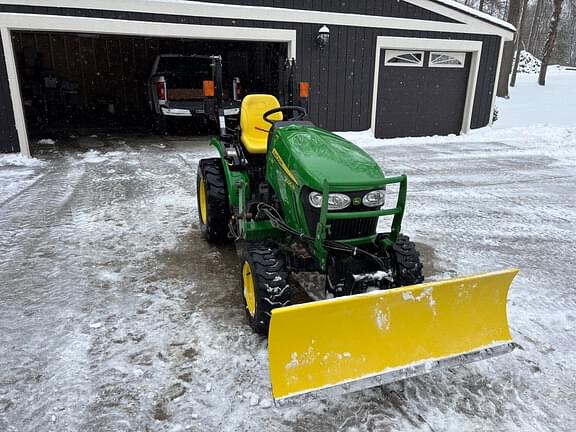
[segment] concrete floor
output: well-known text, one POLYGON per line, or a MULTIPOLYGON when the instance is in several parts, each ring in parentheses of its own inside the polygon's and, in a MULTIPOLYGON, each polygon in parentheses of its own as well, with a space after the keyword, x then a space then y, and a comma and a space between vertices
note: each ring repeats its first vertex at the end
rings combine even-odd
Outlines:
POLYGON ((406 173, 410 176, 409 203, 404 231, 420 244, 431 280, 518 265, 523 270, 511 291, 509 308, 512 331, 522 349, 502 358, 443 371, 327 401, 279 409, 271 406, 267 368, 266 340, 251 333, 244 320, 237 274, 237 259, 233 247, 213 248, 200 239, 196 211, 195 178, 198 160, 214 154, 204 139, 165 139, 145 136, 112 138, 94 152, 75 146, 43 153, 44 165, 32 167, 0 167, 0 178, 9 183, 0 197, 0 431, 207 431, 538 430, 573 430, 576 425, 576 366, 574 351, 576 317, 574 287, 576 196, 574 161, 556 157, 535 144, 526 147, 521 141, 390 145, 367 149, 390 174, 406 173))

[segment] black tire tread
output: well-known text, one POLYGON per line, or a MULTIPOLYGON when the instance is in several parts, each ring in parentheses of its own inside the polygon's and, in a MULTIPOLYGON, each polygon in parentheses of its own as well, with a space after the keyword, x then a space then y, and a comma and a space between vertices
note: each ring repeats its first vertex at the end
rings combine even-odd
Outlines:
MULTIPOLYGON (((206 191, 207 211, 207 217, 206 224, 202 224, 200 216, 200 206, 198 202, 198 210, 202 234, 205 239, 211 243, 224 243, 231 240, 229 237, 229 228, 230 212, 224 171, 222 167, 222 163, 219 158, 201 159, 198 170, 197 188, 198 190, 200 182, 200 176, 204 178, 206 191)), ((197 189, 198 199, 199 202, 199 194, 197 189)))
POLYGON ((392 256, 395 266, 395 276, 394 278, 396 286, 407 286, 422 283, 424 279, 423 274, 423 266, 420 259, 420 255, 416 248, 415 243, 410 240, 408 236, 400 234, 392 247, 392 256))
POLYGON ((288 306, 291 301, 291 293, 285 261, 282 255, 275 248, 264 245, 255 245, 249 247, 243 251, 241 265, 243 266, 244 261, 248 261, 251 268, 254 285, 256 300, 256 312, 253 318, 246 308, 246 313, 251 327, 257 332, 267 336, 271 317, 271 313, 273 309, 280 307, 288 306))

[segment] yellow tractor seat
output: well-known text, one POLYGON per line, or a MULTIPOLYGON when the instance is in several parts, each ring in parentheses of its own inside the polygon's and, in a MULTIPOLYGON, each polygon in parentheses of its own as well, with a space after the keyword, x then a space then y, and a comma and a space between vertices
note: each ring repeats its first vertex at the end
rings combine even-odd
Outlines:
MULTIPOLYGON (((240 116, 241 141, 248 152, 252 154, 263 154, 267 153, 268 134, 271 127, 271 124, 263 120, 263 114, 272 109, 280 107, 280 103, 274 96, 265 94, 255 94, 244 97, 242 102, 240 116)), ((271 120, 278 121, 284 120, 281 112, 273 114, 269 117, 271 120)))

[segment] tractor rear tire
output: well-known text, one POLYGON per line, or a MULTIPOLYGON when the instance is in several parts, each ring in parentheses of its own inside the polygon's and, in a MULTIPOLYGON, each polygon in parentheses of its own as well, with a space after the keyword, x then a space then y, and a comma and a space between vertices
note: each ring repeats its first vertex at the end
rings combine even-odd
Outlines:
POLYGON ((259 244, 248 247, 242 251, 240 265, 243 302, 249 324, 256 333, 268 335, 272 309, 290 305, 291 299, 291 294, 285 260, 278 250, 263 244, 259 244))
POLYGON ((414 242, 410 241, 409 237, 404 235, 400 234, 394 244, 389 251, 391 256, 393 265, 394 283, 396 287, 412 285, 422 283, 424 279, 423 274, 423 266, 420 259, 420 255, 416 248, 414 242))
POLYGON ((222 165, 220 158, 201 159, 197 173, 197 189, 198 211, 201 232, 203 237, 210 243, 224 243, 230 241, 229 232, 230 211, 224 171, 222 165))
POLYGON ((167 136, 169 131, 168 124, 168 120, 165 115, 159 114, 154 114, 153 121, 153 128, 156 133, 162 137, 163 137, 167 136))

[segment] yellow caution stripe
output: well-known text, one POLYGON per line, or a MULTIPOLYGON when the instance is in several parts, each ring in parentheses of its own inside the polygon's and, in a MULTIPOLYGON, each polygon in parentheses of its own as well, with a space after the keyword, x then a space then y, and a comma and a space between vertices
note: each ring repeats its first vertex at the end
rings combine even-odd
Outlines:
POLYGON ((290 180, 296 184, 298 184, 297 180, 293 174, 287 166, 282 158, 275 148, 272 149, 272 154, 274 158, 287 176, 291 179, 290 180))
POLYGON ((297 305, 273 310, 269 334, 269 366, 274 400, 282 400, 340 386, 346 392, 424 373, 443 365, 451 366, 509 352, 513 347, 507 319, 506 303, 509 287, 519 269, 511 269, 502 271, 447 280, 297 305), (380 377, 368 385, 370 377, 380 377), (356 381, 362 381, 362 386, 353 386, 356 381))

